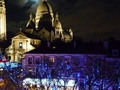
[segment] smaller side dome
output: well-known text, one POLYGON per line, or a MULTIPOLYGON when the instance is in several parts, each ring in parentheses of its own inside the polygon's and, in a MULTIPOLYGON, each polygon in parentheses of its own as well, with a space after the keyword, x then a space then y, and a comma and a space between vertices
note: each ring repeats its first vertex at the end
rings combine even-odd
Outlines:
POLYGON ((57 19, 55 27, 58 28, 62 28, 61 22, 58 20, 57 19))
POLYGON ((56 13, 55 20, 55 28, 62 28, 61 21, 60 23, 58 13, 56 13))
POLYGON ((35 28, 35 24, 33 20, 33 15, 31 14, 30 13, 29 20, 27 23, 26 28, 28 29, 32 29, 30 28, 34 29, 35 28))

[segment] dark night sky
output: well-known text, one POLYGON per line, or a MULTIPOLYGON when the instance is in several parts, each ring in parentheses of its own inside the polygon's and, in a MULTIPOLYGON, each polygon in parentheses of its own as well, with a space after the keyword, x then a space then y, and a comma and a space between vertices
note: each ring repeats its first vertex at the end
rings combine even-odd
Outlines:
MULTIPOLYGON (((48 0, 49 2, 52 6, 53 10, 58 12, 60 20, 63 26, 63 30, 64 29, 71 27, 72 27, 73 31, 74 31, 74 35, 79 37, 83 39, 84 40, 95 40, 104 39, 110 37, 116 37, 116 39, 120 39, 120 0, 48 0)), ((6 0, 7 18, 7 30, 15 32, 19 31, 19 27, 24 28, 29 18, 29 13, 35 11, 35 8, 39 2, 39 0, 6 0)))

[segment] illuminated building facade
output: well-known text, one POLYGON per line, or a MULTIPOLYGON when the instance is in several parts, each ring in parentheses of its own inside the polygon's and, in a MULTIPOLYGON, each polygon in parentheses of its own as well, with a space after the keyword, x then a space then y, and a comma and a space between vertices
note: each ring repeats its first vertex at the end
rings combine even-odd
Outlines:
POLYGON ((24 53, 34 49, 39 45, 41 41, 35 36, 32 35, 32 36, 28 34, 22 33, 24 32, 19 31, 16 36, 13 37, 11 43, 11 44, 7 49, 6 47, 6 52, 10 60, 10 61, 14 62, 12 61, 22 62, 20 61, 21 59, 24 55, 24 53))
POLYGON ((4 0, 0 0, 0 41, 2 41, 6 40, 6 11, 5 4, 4 0))
MULTIPOLYGON (((28 75, 32 75, 34 76, 34 80, 33 77, 31 82, 35 80, 38 77, 40 77, 38 81, 36 84, 39 83, 39 80, 42 81, 44 81, 37 85, 37 87, 40 87, 40 85, 44 85, 44 89, 47 90, 49 89, 52 90, 55 88, 57 89, 55 90, 83 90, 79 88, 79 83, 81 83, 83 84, 85 76, 83 75, 82 70, 84 71, 84 66, 88 59, 88 57, 101 58, 105 58, 106 56, 107 55, 101 53, 97 54, 91 53, 86 54, 88 53, 81 54, 83 53, 78 49, 80 48, 76 48, 71 45, 70 46, 72 47, 69 47, 69 45, 63 45, 64 47, 58 45, 58 46, 53 45, 49 43, 47 47, 43 46, 40 47, 31 51, 26 53, 24 58, 22 60, 22 64, 23 72, 28 73, 30 74, 28 75)), ((27 78, 23 81, 24 85, 24 87, 29 84, 34 86, 35 85, 31 83, 27 83, 27 78)), ((86 90, 88 90, 86 86, 85 89, 86 90)))
POLYGON ((28 22, 26 26, 26 29, 23 31, 31 34, 37 35, 40 39, 48 41, 52 41, 50 42, 57 40, 57 39, 61 40, 65 42, 69 42, 73 40, 73 32, 71 28, 70 28, 67 30, 63 30, 63 28, 61 22, 60 22, 58 13, 54 14, 53 11, 52 7, 51 6, 48 2, 47 0, 41 0, 38 6, 35 14, 30 14, 30 17, 28 22))
POLYGON ((71 28, 69 28, 69 29, 65 31, 63 30, 61 22, 59 20, 58 13, 57 13, 54 15, 51 5, 49 4, 47 0, 41 0, 38 6, 35 14, 30 14, 29 19, 29 21, 28 21, 25 29, 20 31, 17 35, 12 38, 11 44, 6 50, 6 51, 8 55, 12 61, 19 61, 20 57, 21 59, 24 53, 29 51, 35 49, 34 44, 30 44, 33 42, 37 42, 37 45, 40 45, 40 42, 43 41, 51 42, 59 40, 65 42, 65 43, 70 42, 73 40, 73 33, 71 28), (30 38, 25 36, 28 35, 30 36, 30 38), (38 38, 36 39, 33 38, 38 38))
MULTIPOLYGON (((118 64, 120 59, 118 53, 116 53, 116 49, 115 51, 113 46, 113 56, 108 56, 108 55, 104 47, 101 46, 100 43, 96 44, 94 43, 88 44, 77 44, 77 42, 76 41, 76 45, 72 43, 60 45, 50 44, 46 45, 48 47, 45 47, 45 45, 31 51, 26 53, 24 59, 23 57, 22 64, 23 70, 24 72, 34 76, 34 79, 32 79, 33 81, 38 77, 40 77, 39 80, 43 80, 42 85, 44 85, 46 90, 49 90, 46 88, 50 86, 50 90, 52 90, 55 86, 57 89, 58 90, 89 90, 90 85, 88 82, 91 80, 95 80, 91 90, 99 89, 100 88, 95 86, 98 85, 98 87, 101 83, 101 76, 105 76, 103 79, 103 80, 108 80, 104 82, 105 88, 108 88, 108 90, 118 90, 116 89, 112 89, 114 88, 114 84, 110 86, 111 82, 111 77, 114 77, 116 74, 119 75, 118 68, 119 68, 119 64, 118 64), (67 85, 71 79, 72 80, 73 80, 72 86, 68 87, 67 85), (115 71, 110 70, 111 67, 115 71), (64 83, 60 85, 59 84, 59 83, 64 83), (76 87, 73 89, 74 85, 76 87), (115 68, 112 67, 116 66, 115 67, 115 68), (53 83, 54 81, 55 85, 53 83), (48 84, 44 84, 46 85, 43 84, 46 83, 48 84), (66 89, 63 88, 66 87, 66 89)), ((25 87, 28 83, 24 83, 25 87)), ((33 85, 35 84, 29 83, 30 85, 32 84, 33 85)), ((115 44, 115 48, 116 46, 118 44, 115 44)), ((38 84, 37 87, 40 87, 38 84)), ((114 78, 113 80, 112 82, 114 82, 114 78)), ((117 52, 119 50, 118 48, 117 52)))

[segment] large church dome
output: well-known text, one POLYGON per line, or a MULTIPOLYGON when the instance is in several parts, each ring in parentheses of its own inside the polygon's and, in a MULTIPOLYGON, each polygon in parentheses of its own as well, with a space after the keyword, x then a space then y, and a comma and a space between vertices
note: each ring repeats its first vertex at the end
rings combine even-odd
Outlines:
POLYGON ((38 6, 37 9, 36 13, 41 13, 48 12, 52 13, 53 12, 52 9, 51 5, 45 0, 42 0, 38 6))
POLYGON ((36 18, 35 16, 36 24, 36 28, 38 28, 40 20, 42 20, 40 19, 44 17, 42 16, 45 16, 48 15, 46 16, 50 15, 51 21, 52 24, 53 22, 53 18, 54 20, 53 15, 53 11, 51 5, 46 1, 48 0, 41 0, 41 1, 37 8, 36 13, 36 18))

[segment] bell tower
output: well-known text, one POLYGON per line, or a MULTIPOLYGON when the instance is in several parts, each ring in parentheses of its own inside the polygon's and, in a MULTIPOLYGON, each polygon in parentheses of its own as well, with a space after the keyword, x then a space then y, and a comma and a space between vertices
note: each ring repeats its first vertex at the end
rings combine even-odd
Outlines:
POLYGON ((2 41, 6 40, 6 11, 5 4, 4 0, 0 0, 0 41, 2 41))

